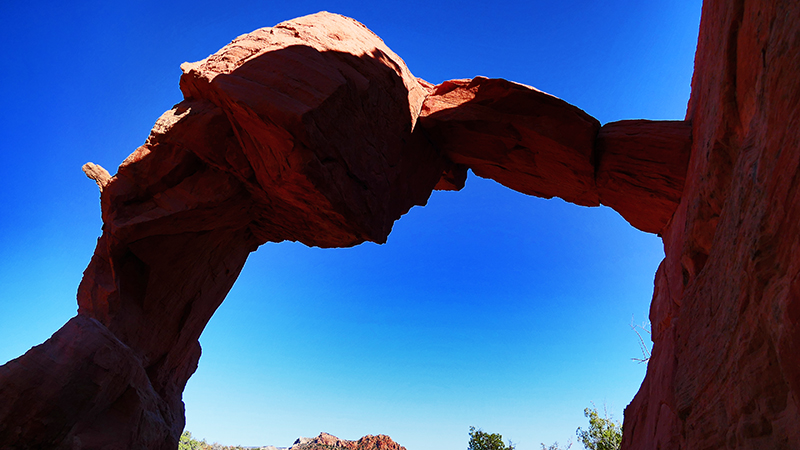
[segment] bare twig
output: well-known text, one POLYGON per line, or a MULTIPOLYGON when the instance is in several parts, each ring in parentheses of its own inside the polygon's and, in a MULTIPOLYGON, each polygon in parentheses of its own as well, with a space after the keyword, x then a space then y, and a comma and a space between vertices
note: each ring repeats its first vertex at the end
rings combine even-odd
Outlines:
POLYGON ((641 331, 651 334, 650 323, 644 323, 640 325, 635 324, 633 316, 632 315, 631 327, 638 337, 640 348, 642 352, 643 356, 642 358, 630 358, 639 363, 647 363, 651 357, 651 353, 642 336, 641 331))

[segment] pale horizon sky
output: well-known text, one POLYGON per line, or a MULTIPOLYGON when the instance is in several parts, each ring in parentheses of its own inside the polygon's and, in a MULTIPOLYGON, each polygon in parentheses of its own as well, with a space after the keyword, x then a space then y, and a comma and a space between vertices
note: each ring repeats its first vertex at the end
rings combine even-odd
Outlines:
MULTIPOLYGON (((396 222, 387 244, 324 250, 293 243, 266 244, 251 256, 236 284, 201 336, 203 355, 185 393, 187 428, 196 438, 228 445, 291 445, 295 439, 326 432, 347 440, 384 433, 409 450, 464 450, 470 425, 515 441, 518 450, 538 450, 541 443, 576 441, 575 429, 587 425, 582 409, 605 404, 617 420, 638 389, 647 367, 630 360, 641 355, 631 321, 646 321, 655 271, 664 254, 660 238, 631 228, 615 211, 528 197, 471 174, 462 192, 434 192, 426 207, 416 207, 396 222)), ((114 172, 119 163, 145 140, 156 119, 181 99, 178 83, 181 63, 205 58, 241 34, 324 9, 362 21, 404 59, 413 74, 433 83, 477 76, 500 77, 536 87, 576 105, 602 122, 636 118, 682 120, 688 103, 701 0, 604 1, 413 2, 299 1, 276 4, 248 0, 234 4, 203 2, 7 2, 0 6, 0 35, 7 51, 0 63, 0 129, 5 137, 0 158, 0 185, 4 194, 0 227, 0 365, 44 341, 77 312, 75 293, 102 229, 97 188, 79 169, 90 160, 114 172)))

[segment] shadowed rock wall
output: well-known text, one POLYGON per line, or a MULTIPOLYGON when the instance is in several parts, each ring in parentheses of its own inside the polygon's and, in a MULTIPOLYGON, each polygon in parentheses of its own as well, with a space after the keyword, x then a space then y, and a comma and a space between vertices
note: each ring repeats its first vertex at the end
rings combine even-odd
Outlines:
POLYGON ((800 449, 800 255, 800 76, 800 3, 783 1, 705 0, 687 118, 692 122, 693 146, 681 205, 663 233, 666 258, 658 269, 651 313, 654 347, 644 384, 625 413, 623 449, 800 449))
POLYGON ((320 247, 353 246, 365 241, 385 242, 394 221, 414 205, 424 205, 433 189, 460 190, 469 170, 530 195, 562 198, 580 205, 611 205, 636 228, 663 236, 667 257, 658 269, 651 316, 655 343, 647 377, 626 414, 624 448, 794 448, 800 446, 798 428, 800 284, 797 261, 800 214, 796 191, 800 147, 797 80, 800 12, 790 3, 709 0, 704 7, 691 104, 686 122, 623 121, 604 125, 576 107, 530 87, 500 79, 453 80, 435 86, 413 77, 401 59, 359 22, 324 12, 245 34, 206 60, 182 66, 181 88, 186 99, 158 119, 146 143, 125 160, 112 178, 94 165, 84 169, 100 185, 104 230, 78 292, 79 313, 46 342, 0 368, 0 448, 129 448, 174 449, 184 425, 182 390, 198 364, 200 333, 233 284, 250 252, 267 241, 293 240, 320 247))

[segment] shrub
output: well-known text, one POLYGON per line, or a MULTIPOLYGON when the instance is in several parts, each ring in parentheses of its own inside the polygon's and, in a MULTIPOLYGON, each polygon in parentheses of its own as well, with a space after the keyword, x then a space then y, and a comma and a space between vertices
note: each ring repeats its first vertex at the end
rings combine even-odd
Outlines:
POLYGON ((604 408, 604 417, 600 417, 596 408, 586 408, 584 411, 585 416, 589 419, 589 429, 585 431, 580 428, 577 429, 576 433, 580 441, 586 449, 593 450, 619 450, 622 440, 622 425, 618 422, 614 422, 609 416, 604 408))
POLYGON ((502 435, 495 433, 486 433, 479 429, 476 430, 474 426, 471 425, 469 433, 470 438, 469 443, 468 450, 515 450, 515 446, 509 439, 508 446, 504 445, 502 435))

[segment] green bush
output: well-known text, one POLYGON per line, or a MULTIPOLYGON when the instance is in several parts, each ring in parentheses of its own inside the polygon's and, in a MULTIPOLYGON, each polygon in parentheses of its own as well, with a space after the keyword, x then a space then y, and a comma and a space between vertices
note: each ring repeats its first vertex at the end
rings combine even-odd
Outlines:
POLYGON ((239 446, 223 446, 217 443, 209 444, 204 440, 200 441, 194 439, 190 431, 184 431, 181 436, 179 442, 178 450, 247 450, 243 447, 239 446))
POLYGON ((183 432, 180 438, 179 443, 178 450, 201 450, 201 442, 199 442, 193 438, 191 432, 187 430, 183 432))
POLYGON ((515 448, 514 444, 509 439, 508 446, 504 445, 502 435, 496 433, 488 434, 479 429, 476 430, 474 426, 471 426, 469 433, 470 438, 469 443, 468 450, 514 450, 515 448))
POLYGON ((580 441, 586 449, 593 450, 619 450, 622 442, 622 425, 618 422, 614 422, 608 415, 607 411, 604 411, 604 417, 600 417, 596 408, 586 408, 584 411, 585 416, 589 419, 589 429, 585 431, 580 428, 577 429, 576 433, 580 441))

